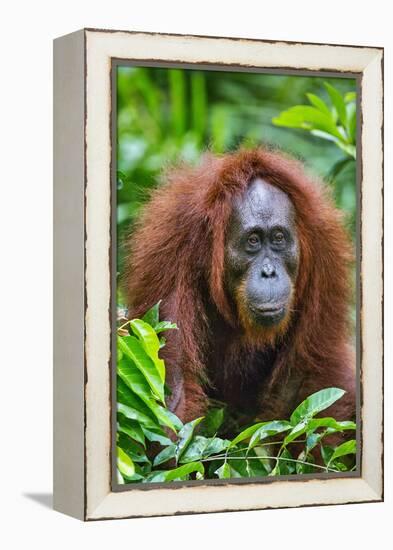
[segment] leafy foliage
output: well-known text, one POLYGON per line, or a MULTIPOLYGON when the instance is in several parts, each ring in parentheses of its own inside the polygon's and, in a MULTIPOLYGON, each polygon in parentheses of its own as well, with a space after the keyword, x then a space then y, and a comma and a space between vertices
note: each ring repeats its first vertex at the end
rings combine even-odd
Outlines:
POLYGON ((348 430, 355 431, 357 426, 351 421, 339 422, 330 417, 314 418, 344 395, 344 391, 338 388, 328 388, 311 395, 296 408, 289 420, 278 420, 256 423, 243 429, 232 439, 220 438, 220 431, 224 426, 225 414, 222 408, 212 407, 205 416, 184 424, 166 407, 165 400, 168 391, 165 385, 165 363, 159 356, 159 350, 162 346, 158 334, 165 330, 176 330, 176 326, 168 321, 159 322, 159 304, 157 304, 141 319, 135 319, 124 324, 118 329, 117 400, 117 459, 119 483, 184 481, 189 480, 243 478, 324 472, 348 471, 353 468, 353 456, 356 452, 356 440, 352 439, 335 447, 325 444, 325 437, 348 430), (320 453, 324 464, 316 464, 316 450, 320 453), (152 452, 152 442, 157 450, 152 452))
POLYGON ((356 130, 356 91, 342 93, 329 82, 323 82, 324 86, 327 92, 330 102, 329 106, 321 96, 311 93, 305 93, 311 105, 295 105, 283 111, 271 121, 277 126, 304 130, 312 135, 334 144, 345 155, 336 160, 324 177, 333 187, 337 204, 340 208, 347 211, 349 215, 349 225, 354 235, 355 229, 356 197, 355 190, 356 130))
POLYGON ((349 156, 356 159, 356 94, 352 92, 342 95, 334 86, 327 82, 323 82, 329 95, 331 103, 331 108, 326 104, 323 99, 316 95, 311 93, 306 94, 311 106, 305 105, 296 105, 284 111, 277 117, 273 118, 273 123, 279 126, 283 126, 291 128, 298 128, 309 131, 312 134, 326 140, 333 142, 349 156))

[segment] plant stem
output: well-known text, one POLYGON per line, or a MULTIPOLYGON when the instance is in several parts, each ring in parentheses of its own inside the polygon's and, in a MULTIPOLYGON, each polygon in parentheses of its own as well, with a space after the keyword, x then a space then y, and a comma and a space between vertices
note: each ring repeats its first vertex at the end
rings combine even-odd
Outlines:
MULTIPOLYGON (((341 471, 333 469, 330 469, 325 466, 321 466, 316 464, 295 459, 270 456, 266 456, 262 457, 248 457, 247 460, 262 460, 267 459, 287 461, 311 466, 317 468, 324 470, 328 472, 333 472, 338 473, 341 471)), ((211 461, 218 459, 218 457, 209 457, 204 459, 200 459, 200 462, 204 462, 211 461)), ((244 457, 229 457, 230 460, 245 460, 244 457)))
POLYGON ((130 320, 129 320, 123 324, 119 327, 118 326, 117 331, 121 330, 132 321, 130 320))
MULTIPOLYGON (((232 455, 227 452, 224 454, 214 455, 213 457, 209 457, 209 458, 220 459, 225 459, 226 456, 228 459, 232 459, 232 455)), ((275 442, 270 442, 262 443, 256 446, 257 447, 269 446, 282 443, 284 441, 279 441, 275 442)), ((231 453, 236 453, 249 450, 248 449, 248 447, 243 447, 241 448, 232 450, 231 453)), ((294 444, 297 443, 302 443, 306 441, 305 439, 301 440, 295 440, 289 443, 288 445, 294 444)), ((261 457, 251 457, 253 458, 257 458, 262 459, 266 458, 263 456, 259 456, 261 457)), ((241 457, 246 460, 247 458, 245 457, 241 457)))

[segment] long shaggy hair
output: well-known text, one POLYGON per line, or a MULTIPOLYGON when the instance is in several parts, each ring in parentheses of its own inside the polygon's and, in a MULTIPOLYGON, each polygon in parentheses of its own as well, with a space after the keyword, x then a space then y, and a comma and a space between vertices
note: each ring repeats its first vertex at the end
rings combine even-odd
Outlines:
MULTIPOLYGON (((248 324, 239 313, 233 298, 226 293, 224 271, 226 233, 235 198, 242 196, 251 180, 258 176, 285 192, 294 205, 300 253, 299 269, 293 295, 291 317, 285 325, 285 333, 280 335, 280 346, 274 358, 274 367, 267 381, 260 401, 261 415, 267 417, 284 412, 283 406, 290 407, 289 400, 299 401, 304 393, 330 386, 344 387, 348 393, 337 416, 354 412, 354 373, 349 342, 348 307, 351 299, 350 268, 353 258, 349 239, 343 225, 342 215, 334 206, 325 186, 306 174, 301 163, 264 147, 220 156, 206 155, 198 167, 181 166, 169 172, 163 185, 154 191, 140 218, 136 229, 129 241, 129 253, 122 281, 131 317, 139 316, 157 302, 162 299, 162 318, 177 322, 179 329, 171 334, 164 353, 168 371, 175 367, 181 370, 185 389, 182 401, 184 417, 191 417, 203 409, 204 399, 203 383, 210 375, 207 370, 218 333, 230 336, 220 342, 227 349, 228 365, 242 364, 247 365, 264 345, 257 337, 254 343, 244 339, 248 324)), ((213 371, 220 370, 230 377, 231 366, 213 365, 213 371)))

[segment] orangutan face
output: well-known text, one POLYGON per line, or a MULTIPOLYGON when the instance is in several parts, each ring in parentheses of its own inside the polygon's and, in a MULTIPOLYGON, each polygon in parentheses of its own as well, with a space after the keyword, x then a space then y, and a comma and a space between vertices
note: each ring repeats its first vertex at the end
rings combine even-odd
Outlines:
POLYGON ((299 254, 293 205, 285 193, 261 178, 252 180, 246 192, 234 205, 228 228, 226 247, 225 278, 227 289, 243 316, 247 316, 252 324, 268 327, 272 327, 281 323, 289 316, 299 261, 299 254))

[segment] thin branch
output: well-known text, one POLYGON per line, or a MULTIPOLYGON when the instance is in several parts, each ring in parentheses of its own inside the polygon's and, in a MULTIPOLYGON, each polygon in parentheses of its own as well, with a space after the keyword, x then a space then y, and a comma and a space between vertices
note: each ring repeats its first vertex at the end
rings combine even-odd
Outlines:
MULTIPOLYGON (((229 454, 228 455, 228 450, 225 454, 221 454, 215 455, 208 458, 215 459, 225 459, 227 456, 227 459, 231 459, 233 455, 229 454)), ((265 446, 270 446, 276 444, 282 443, 284 441, 278 441, 276 442, 268 442, 259 444, 254 448, 265 446)), ((248 449, 248 447, 243 447, 238 449, 234 449, 230 452, 235 453, 249 450, 248 449)), ((303 440, 295 440, 289 443, 288 445, 290 445, 296 443, 302 443, 306 441, 305 439, 303 440)), ((256 458, 263 459, 267 457, 263 456, 259 456, 257 457, 250 457, 252 458, 256 458)), ((247 457, 240 457, 246 460, 247 460, 247 457)), ((252 450, 255 448, 251 449, 252 450)))
MULTIPOLYGON (((333 472, 338 473, 341 471, 333 469, 330 469, 325 466, 321 466, 316 464, 295 459, 270 456, 266 456, 262 457, 249 457, 246 459, 243 457, 229 457, 229 460, 262 460, 267 459, 287 461, 307 465, 321 469, 328 472, 333 472)), ((212 461, 217 459, 217 457, 209 457, 204 459, 200 459, 200 462, 212 461)))

